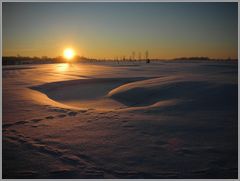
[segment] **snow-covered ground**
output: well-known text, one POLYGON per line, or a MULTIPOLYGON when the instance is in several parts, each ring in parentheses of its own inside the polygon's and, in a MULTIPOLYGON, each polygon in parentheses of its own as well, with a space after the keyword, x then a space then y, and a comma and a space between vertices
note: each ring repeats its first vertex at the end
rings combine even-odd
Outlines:
POLYGON ((237 62, 212 62, 153 62, 149 64, 139 63, 133 63, 117 64, 113 63, 79 64, 59 64, 8 66, 3 66, 3 178, 233 178, 237 178, 237 134, 238 130, 237 109, 237 62))

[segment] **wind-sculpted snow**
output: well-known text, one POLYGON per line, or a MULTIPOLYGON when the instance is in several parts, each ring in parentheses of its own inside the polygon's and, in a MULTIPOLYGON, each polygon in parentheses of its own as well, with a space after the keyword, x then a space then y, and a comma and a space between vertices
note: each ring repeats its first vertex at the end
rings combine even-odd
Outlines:
POLYGON ((104 104, 106 99, 111 104, 110 107, 117 109, 121 108, 122 109, 127 108, 128 110, 133 109, 156 107, 169 100, 181 100, 181 107, 184 107, 194 109, 207 109, 211 108, 216 109, 235 109, 237 102, 237 84, 217 81, 206 76, 198 77, 200 76, 191 76, 165 76, 154 78, 149 77, 147 78, 140 77, 132 78, 117 78, 83 79, 59 82, 49 83, 38 86, 30 87, 33 89, 38 90, 46 94, 49 98, 67 105, 73 106, 80 105, 80 108, 95 108, 100 107, 104 110, 104 104), (117 102, 110 102, 109 98, 121 103, 118 108, 111 105, 117 102), (99 106, 95 106, 102 102, 104 102, 99 106))
POLYGON ((237 80, 237 63, 215 62, 184 63, 152 62, 148 65, 144 64, 134 65, 119 65, 108 63, 92 65, 84 64, 74 64, 70 66, 60 64, 16 67, 7 67, 3 72, 3 121, 2 125, 3 155, 3 178, 53 178, 57 179, 104 178, 131 178, 140 179, 144 178, 167 179, 196 179, 221 179, 225 178, 236 179, 238 175, 238 143, 237 80))
POLYGON ((207 108, 218 109, 232 109, 236 108, 237 104, 237 84, 229 83, 221 83, 203 78, 202 80, 198 78, 196 79, 190 78, 190 80, 186 77, 179 79, 169 77, 165 78, 157 78, 143 81, 139 81, 123 85, 109 92, 108 96, 130 107, 149 106, 157 103, 161 101, 168 100, 176 99, 188 102, 191 106, 187 107, 193 109, 193 105, 197 109, 203 109, 207 108))

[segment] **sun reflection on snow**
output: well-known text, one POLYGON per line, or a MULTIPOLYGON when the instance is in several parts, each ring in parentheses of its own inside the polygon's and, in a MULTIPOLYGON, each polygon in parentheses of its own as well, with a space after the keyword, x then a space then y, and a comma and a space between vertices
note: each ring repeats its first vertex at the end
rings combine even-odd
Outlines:
POLYGON ((64 63, 57 65, 56 70, 59 72, 65 72, 69 70, 69 64, 67 63, 64 63))

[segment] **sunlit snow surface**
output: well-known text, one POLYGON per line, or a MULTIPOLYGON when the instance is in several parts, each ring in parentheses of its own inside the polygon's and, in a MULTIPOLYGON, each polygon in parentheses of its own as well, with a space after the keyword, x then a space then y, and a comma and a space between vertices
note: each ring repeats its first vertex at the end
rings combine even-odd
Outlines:
POLYGON ((186 62, 131 63, 62 64, 3 66, 2 82, 3 86, 3 178, 207 178, 237 178, 237 62, 186 62))

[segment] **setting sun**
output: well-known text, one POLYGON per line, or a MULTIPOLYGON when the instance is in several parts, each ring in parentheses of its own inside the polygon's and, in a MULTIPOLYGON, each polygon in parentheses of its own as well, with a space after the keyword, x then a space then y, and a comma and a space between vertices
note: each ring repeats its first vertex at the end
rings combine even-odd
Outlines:
POLYGON ((70 60, 74 57, 75 53, 73 49, 68 48, 64 50, 64 58, 67 58, 65 59, 70 60))

